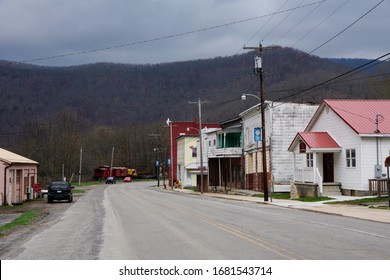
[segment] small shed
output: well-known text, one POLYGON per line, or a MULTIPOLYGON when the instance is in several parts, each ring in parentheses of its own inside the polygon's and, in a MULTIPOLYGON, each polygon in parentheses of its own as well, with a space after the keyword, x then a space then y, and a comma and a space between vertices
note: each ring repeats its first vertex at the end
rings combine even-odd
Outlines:
POLYGON ((37 169, 40 163, 7 150, 0 148, 0 205, 10 204, 8 205, 16 204, 20 204, 32 196, 33 191, 33 187, 37 182, 37 169))

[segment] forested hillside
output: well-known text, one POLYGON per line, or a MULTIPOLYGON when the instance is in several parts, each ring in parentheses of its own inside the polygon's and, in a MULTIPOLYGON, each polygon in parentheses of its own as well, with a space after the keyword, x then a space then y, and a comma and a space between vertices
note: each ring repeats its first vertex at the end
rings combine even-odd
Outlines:
MULTIPOLYGON (((153 152, 157 145, 165 147, 167 143, 165 121, 168 117, 172 120, 179 121, 192 120, 198 116, 197 106, 188 102, 200 99, 207 102, 202 105, 203 122, 219 122, 236 117, 239 113, 258 101, 254 99, 243 102, 240 98, 242 92, 257 94, 259 90, 259 81, 252 71, 254 52, 246 54, 202 60, 151 65, 134 65, 101 63, 70 67, 41 67, 4 61, 0 63, 0 146, 20 153, 41 163, 41 175, 49 177, 58 176, 59 165, 66 164, 68 177, 78 169, 79 148, 83 147, 88 170, 100 164, 108 163, 112 148, 115 147, 117 161, 114 165, 132 166, 141 170, 152 170, 154 158, 158 156, 153 152), (160 135, 159 140, 147 135, 156 134, 160 135)), ((347 64, 312 56, 290 48, 281 48, 264 54, 265 86, 266 100, 305 102, 319 102, 325 98, 389 98, 388 76, 382 74, 389 72, 384 63, 371 68, 369 72, 352 73, 328 83, 323 82, 345 73, 351 69, 347 64)))

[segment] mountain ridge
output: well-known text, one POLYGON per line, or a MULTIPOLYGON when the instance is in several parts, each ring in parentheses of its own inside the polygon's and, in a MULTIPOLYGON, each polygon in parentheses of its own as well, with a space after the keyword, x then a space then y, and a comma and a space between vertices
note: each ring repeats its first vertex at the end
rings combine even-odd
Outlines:
MULTIPOLYGON (((54 67, 50 66, 39 66, 14 62, 0 61, 0 100, 3 105, 0 111, 0 120, 3 125, 0 129, 0 133, 13 133, 21 128, 20 124, 50 118, 62 110, 74 111, 88 126, 121 123, 145 123, 162 120, 167 118, 184 120, 193 119, 197 114, 197 108, 187 102, 200 99, 209 101, 204 106, 204 121, 217 122, 236 117, 238 113, 257 101, 240 102, 241 92, 258 93, 258 77, 252 73, 254 52, 244 54, 225 57, 220 57, 179 62, 154 64, 123 64, 102 62, 75 66, 54 67)), ((353 68, 343 62, 320 58, 292 48, 282 48, 277 51, 265 52, 263 64, 265 68, 265 85, 266 99, 273 100, 304 102, 319 102, 325 98, 364 98, 368 96, 377 97, 369 86, 362 87, 357 91, 351 83, 338 88, 324 87, 318 89, 315 94, 293 94, 353 68), (295 98, 285 98, 291 95, 295 98)), ((365 78, 368 73, 359 73, 356 77, 365 78)))

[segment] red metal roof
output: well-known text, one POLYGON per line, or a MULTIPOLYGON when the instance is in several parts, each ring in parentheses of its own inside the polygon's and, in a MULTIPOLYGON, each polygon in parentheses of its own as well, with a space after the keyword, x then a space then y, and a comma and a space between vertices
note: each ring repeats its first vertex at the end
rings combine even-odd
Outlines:
POLYGON ((341 148, 333 138, 326 132, 300 132, 296 135, 298 136, 304 141, 309 148, 314 149, 336 149, 341 148))
POLYGON ((375 134, 376 126, 375 122, 377 113, 381 115, 379 126, 379 133, 386 134, 390 134, 390 100, 324 100, 322 105, 326 104, 328 106, 358 134, 375 134))

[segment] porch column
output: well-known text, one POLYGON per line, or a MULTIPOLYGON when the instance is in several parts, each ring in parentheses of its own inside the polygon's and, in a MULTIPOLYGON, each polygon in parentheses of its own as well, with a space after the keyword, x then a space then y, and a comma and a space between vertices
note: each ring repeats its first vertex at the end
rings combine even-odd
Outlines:
POLYGON ((296 155, 294 151, 293 153, 293 176, 292 180, 295 181, 296 177, 296 173, 295 175, 296 169, 296 155))
POLYGON ((14 200, 13 198, 14 196, 13 188, 14 189, 15 178, 14 176, 16 172, 13 170, 8 170, 9 174, 7 179, 8 187, 8 205, 12 205, 14 200))
POLYGON ((317 152, 314 152, 313 155, 313 175, 312 173, 313 179, 313 183, 317 183, 317 184, 320 182, 317 182, 316 169, 317 171, 317 152))
POLYGON ((233 179, 232 172, 233 174, 232 165, 232 160, 233 159, 229 158, 229 183, 232 183, 233 179))
POLYGON ((218 187, 221 187, 221 160, 222 159, 218 158, 218 162, 219 168, 218 166, 219 170, 219 178, 218 187))

